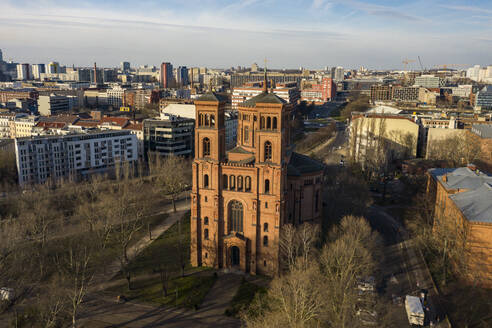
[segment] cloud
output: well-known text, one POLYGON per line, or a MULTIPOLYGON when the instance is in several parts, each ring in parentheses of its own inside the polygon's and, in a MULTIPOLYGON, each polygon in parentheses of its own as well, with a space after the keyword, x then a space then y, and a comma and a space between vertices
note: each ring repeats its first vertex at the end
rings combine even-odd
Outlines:
POLYGON ((440 7, 456 11, 463 12, 471 12, 484 14, 489 13, 487 14, 492 14, 492 10, 482 7, 478 7, 466 5, 440 5, 440 7))

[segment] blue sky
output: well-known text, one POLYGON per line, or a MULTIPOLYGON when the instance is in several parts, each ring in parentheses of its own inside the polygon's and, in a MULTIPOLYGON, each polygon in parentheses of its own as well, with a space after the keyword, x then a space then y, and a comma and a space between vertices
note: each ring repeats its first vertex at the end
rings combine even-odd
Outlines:
POLYGON ((157 65, 163 61, 170 61, 175 65, 220 67, 247 66, 254 62, 261 63, 266 56, 271 67, 296 67, 321 68, 325 66, 339 66, 357 68, 362 65, 371 68, 402 68, 401 60, 405 58, 416 59, 419 54, 425 67, 443 64, 482 65, 492 64, 492 1, 424 0, 417 1, 389 0, 145 0, 138 1, 118 0, 35 0, 0 0, 0 46, 6 58, 22 62, 41 63, 55 60, 67 65, 89 65, 95 61, 104 66, 116 66, 120 61, 127 60, 134 65, 157 65))

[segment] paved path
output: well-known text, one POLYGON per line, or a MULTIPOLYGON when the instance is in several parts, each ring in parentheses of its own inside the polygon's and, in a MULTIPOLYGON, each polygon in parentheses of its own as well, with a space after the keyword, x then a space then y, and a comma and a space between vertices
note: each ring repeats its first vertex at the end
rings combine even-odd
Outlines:
POLYGON ((240 321, 234 318, 226 317, 224 313, 235 295, 241 283, 243 276, 238 274, 220 274, 217 280, 209 291, 202 304, 197 311, 178 308, 159 307, 131 302, 120 304, 116 303, 114 298, 98 295, 94 295, 86 300, 83 312, 80 317, 79 321, 80 327, 89 327, 93 328, 104 327, 167 327, 171 328, 178 327, 197 327, 201 328, 216 327, 240 327, 240 321))
MULTIPOLYGON (((185 214, 190 208, 190 201, 186 199, 176 202, 176 208, 178 212, 174 213, 172 204, 167 205, 161 212, 152 215, 165 214, 171 214, 162 222, 153 228, 151 232, 152 240, 149 239, 147 233, 138 241, 128 248, 128 257, 130 261, 133 259, 155 239, 165 232, 185 214)), ((107 266, 105 272, 101 272, 94 277, 93 285, 94 284, 93 290, 97 291, 105 289, 108 287, 107 282, 120 272, 121 268, 121 263, 119 259, 117 259, 107 266)))

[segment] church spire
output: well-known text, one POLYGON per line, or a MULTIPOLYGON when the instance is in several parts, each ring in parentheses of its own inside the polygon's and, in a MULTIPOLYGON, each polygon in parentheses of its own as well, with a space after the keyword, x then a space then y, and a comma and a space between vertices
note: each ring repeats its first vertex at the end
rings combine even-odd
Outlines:
POLYGON ((264 80, 263 91, 264 93, 268 93, 268 88, 267 71, 267 66, 266 68, 267 63, 267 59, 265 57, 264 66, 264 80))

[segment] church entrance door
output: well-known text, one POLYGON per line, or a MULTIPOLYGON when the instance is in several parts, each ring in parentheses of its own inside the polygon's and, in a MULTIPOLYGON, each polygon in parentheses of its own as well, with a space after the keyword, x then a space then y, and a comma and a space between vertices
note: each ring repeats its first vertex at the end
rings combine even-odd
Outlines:
POLYGON ((234 266, 239 266, 240 264, 240 251, 239 247, 235 246, 234 245, 231 249, 231 265, 234 266))

